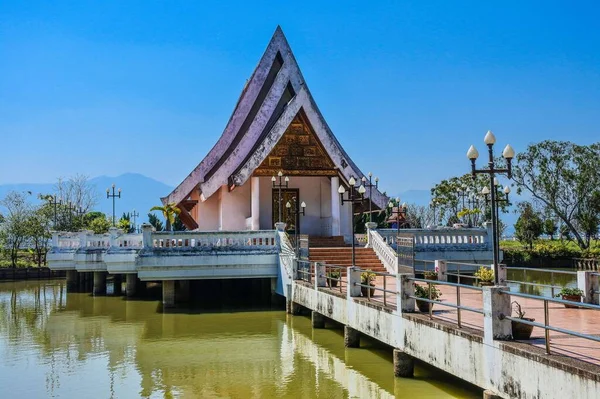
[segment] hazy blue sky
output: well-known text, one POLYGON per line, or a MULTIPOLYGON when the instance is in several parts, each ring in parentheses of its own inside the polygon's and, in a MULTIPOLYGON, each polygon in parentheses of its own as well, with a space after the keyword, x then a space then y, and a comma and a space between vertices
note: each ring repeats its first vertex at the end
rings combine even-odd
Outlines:
POLYGON ((558 2, 486 2, 414 1, 344 2, 328 5, 321 1, 286 2, 270 1, 211 2, 189 1, 4 1, 0 2, 0 183, 47 182, 78 172, 93 176, 138 172, 175 186, 204 156, 220 136, 242 88, 262 54, 277 24, 281 24, 319 107, 341 143, 365 172, 371 170, 381 178, 382 188, 391 193, 412 189, 427 189, 438 180, 470 170, 465 154, 469 144, 481 145, 486 129, 494 130, 501 148, 509 141, 518 152, 529 143, 546 139, 566 139, 586 144, 600 139, 600 7, 596 1, 558 2))

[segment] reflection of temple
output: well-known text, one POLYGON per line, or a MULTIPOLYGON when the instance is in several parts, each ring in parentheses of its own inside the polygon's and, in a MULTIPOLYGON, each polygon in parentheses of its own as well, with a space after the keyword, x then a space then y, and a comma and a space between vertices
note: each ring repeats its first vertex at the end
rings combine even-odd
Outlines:
MULTIPOLYGON (((302 201, 306 203, 306 216, 300 219, 300 232, 318 236, 345 236, 348 242, 351 236, 350 223, 351 207, 340 205, 338 190, 340 185, 348 186, 348 180, 352 177, 359 179, 364 175, 344 150, 328 126, 316 105, 281 29, 277 28, 263 56, 244 89, 222 136, 204 159, 174 191, 162 200, 166 203, 176 203, 182 211, 180 217, 189 229, 207 230, 270 230, 278 220, 279 192, 272 188, 271 178, 280 172, 289 177, 289 187, 283 190, 282 212, 288 231, 296 229, 294 217, 290 214, 302 201), (288 201, 292 204, 291 210, 284 207, 288 201)), ((386 202, 384 196, 375 188, 372 199, 375 209, 384 209, 386 202)))

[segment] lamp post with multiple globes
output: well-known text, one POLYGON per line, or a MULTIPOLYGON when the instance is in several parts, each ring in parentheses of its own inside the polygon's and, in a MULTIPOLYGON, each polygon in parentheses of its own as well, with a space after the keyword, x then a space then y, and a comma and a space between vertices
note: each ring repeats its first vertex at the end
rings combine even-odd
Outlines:
POLYGON ((495 163, 493 149, 496 139, 492 132, 488 131, 484 138, 484 142, 488 148, 488 168, 484 169, 477 169, 475 163, 479 155, 477 150, 472 144, 467 152, 467 156, 471 163, 471 172, 474 180, 478 174, 485 174, 489 175, 489 186, 491 210, 492 228, 493 263, 495 284, 498 285, 499 281, 498 265, 499 261, 499 251, 498 246, 499 238, 498 236, 496 191, 494 183, 495 175, 506 173, 510 180, 512 173, 512 160, 516 154, 510 145, 506 146, 502 154, 506 161, 506 168, 497 168, 495 163))

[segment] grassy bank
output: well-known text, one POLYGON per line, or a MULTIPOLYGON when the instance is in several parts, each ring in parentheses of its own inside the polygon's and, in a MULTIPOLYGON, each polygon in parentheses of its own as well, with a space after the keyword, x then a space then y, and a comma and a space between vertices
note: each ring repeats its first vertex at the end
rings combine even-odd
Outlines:
POLYGON ((506 261, 514 264, 520 263, 525 264, 537 259, 560 259, 583 258, 600 258, 600 241, 594 240, 589 249, 583 250, 579 248, 576 242, 568 240, 539 240, 534 243, 532 248, 518 241, 501 241, 500 246, 504 253, 504 257, 506 261))

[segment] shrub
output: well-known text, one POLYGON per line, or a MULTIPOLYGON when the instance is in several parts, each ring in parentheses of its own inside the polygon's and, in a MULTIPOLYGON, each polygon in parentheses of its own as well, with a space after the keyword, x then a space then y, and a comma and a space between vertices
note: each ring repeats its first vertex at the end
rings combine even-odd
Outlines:
POLYGON ((493 282, 494 280, 494 270, 488 267, 482 266, 473 274, 479 280, 483 282, 493 282))
POLYGON ((557 294, 555 295, 556 297, 567 296, 578 296, 580 297, 584 295, 584 293, 581 289, 575 288, 562 287, 561 291, 557 294))
POLYGON ((366 271, 361 273, 361 284, 369 284, 375 280, 376 276, 375 272, 374 274, 370 269, 366 271))
POLYGON ((432 300, 436 300, 443 295, 442 294, 435 286, 436 285, 421 285, 415 284, 415 296, 419 298, 422 298, 429 299, 430 292, 431 290, 431 298, 432 300))

